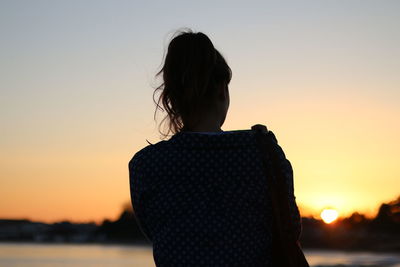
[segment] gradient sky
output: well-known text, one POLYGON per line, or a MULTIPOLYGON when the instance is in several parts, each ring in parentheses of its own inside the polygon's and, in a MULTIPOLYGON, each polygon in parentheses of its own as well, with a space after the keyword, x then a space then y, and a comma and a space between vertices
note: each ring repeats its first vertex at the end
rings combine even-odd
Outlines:
POLYGON ((161 64, 164 50, 172 33, 182 26, 206 33, 226 58, 234 73, 230 87, 231 105, 223 130, 249 129, 255 123, 266 124, 276 135, 294 169, 295 193, 303 215, 317 215, 323 207, 336 207, 342 216, 358 211, 373 217, 381 203, 395 199, 399 194, 400 158, 400 1, 200 1, 196 3, 181 1, 13 1, 0 1, 0 218, 26 218, 51 222, 68 219, 77 222, 92 221, 101 222, 104 218, 115 219, 121 211, 123 204, 130 201, 128 174, 128 163, 135 152, 147 145, 146 139, 156 143, 160 136, 153 118, 152 92, 157 83, 154 76, 161 64))

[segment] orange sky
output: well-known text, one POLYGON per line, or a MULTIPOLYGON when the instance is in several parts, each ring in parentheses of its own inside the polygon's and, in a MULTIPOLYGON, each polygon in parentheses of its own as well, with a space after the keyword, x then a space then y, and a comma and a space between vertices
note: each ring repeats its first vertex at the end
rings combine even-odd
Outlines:
POLYGON ((357 210, 373 217, 381 203, 393 200, 400 194, 398 179, 400 172, 400 88, 400 35, 398 31, 400 4, 387 1, 384 6, 372 1, 364 1, 362 7, 355 2, 337 3, 296 2, 290 5, 268 2, 251 5, 230 4, 228 13, 225 2, 217 3, 212 10, 203 1, 189 8, 174 3, 156 8, 149 3, 138 6, 132 3, 99 2, 95 7, 86 3, 76 6, 65 3, 38 2, 22 5, 12 2, 0 3, 0 30, 4 40, 0 45, 1 90, 0 105, 1 134, 0 145, 0 218, 27 218, 49 222, 64 220, 101 222, 104 218, 115 219, 129 200, 128 162, 136 151, 147 145, 146 139, 157 143, 159 135, 153 117, 152 86, 157 84, 153 77, 161 63, 164 47, 171 31, 183 25, 207 33, 227 59, 234 73, 230 87, 231 105, 223 130, 245 129, 256 123, 266 124, 276 135, 294 169, 295 193, 303 215, 316 215, 325 207, 335 207, 343 217, 357 210))

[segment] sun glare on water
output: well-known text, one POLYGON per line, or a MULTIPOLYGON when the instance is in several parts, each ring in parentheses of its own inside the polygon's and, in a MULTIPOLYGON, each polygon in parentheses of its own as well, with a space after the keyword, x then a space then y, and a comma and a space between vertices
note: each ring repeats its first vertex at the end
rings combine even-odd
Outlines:
POLYGON ((332 223, 334 221, 338 218, 338 211, 334 209, 324 209, 321 213, 321 217, 324 222, 328 224, 332 223))

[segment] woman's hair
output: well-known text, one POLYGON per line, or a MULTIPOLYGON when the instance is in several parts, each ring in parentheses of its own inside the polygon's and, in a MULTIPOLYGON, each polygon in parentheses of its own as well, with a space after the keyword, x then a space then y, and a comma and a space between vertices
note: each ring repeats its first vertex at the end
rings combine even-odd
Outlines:
POLYGON ((169 43, 163 66, 156 76, 157 77, 162 74, 162 83, 155 90, 153 94, 153 99, 156 105, 155 116, 158 109, 168 112, 161 122, 159 129, 160 130, 161 124, 166 122, 167 129, 166 133, 160 132, 165 138, 171 131, 173 135, 184 128, 188 129, 199 121, 202 110, 213 107, 217 96, 217 87, 229 83, 232 77, 232 73, 230 68, 221 54, 214 47, 210 39, 204 34, 200 32, 195 33, 188 29, 177 32, 169 43), (154 96, 157 91, 161 91, 158 101, 154 100, 154 96), (164 108, 160 107, 160 101, 161 103, 164 108))

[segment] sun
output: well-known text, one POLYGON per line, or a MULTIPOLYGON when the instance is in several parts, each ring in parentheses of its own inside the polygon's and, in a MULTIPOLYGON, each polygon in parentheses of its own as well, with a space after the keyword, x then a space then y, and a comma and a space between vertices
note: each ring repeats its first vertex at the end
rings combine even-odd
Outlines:
POLYGON ((327 224, 329 224, 336 220, 338 217, 338 211, 334 209, 330 208, 327 208, 322 211, 320 215, 323 221, 327 224))

